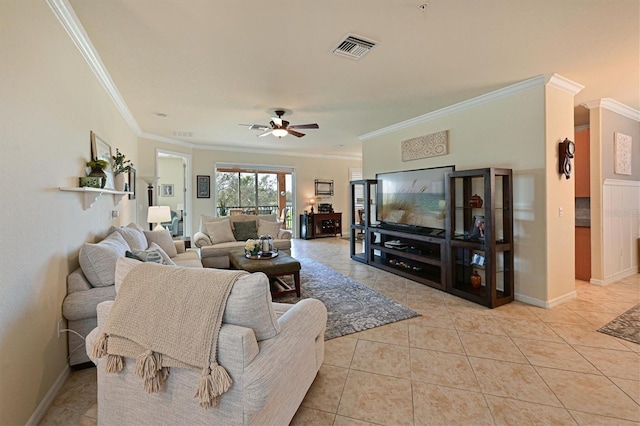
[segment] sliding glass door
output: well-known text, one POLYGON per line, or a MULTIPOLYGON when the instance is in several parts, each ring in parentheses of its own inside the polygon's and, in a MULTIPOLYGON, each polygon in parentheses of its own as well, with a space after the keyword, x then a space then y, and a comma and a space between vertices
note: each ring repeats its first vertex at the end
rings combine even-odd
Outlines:
POLYGON ((259 171, 255 170, 216 168, 216 196, 217 204, 216 208, 217 216, 221 216, 241 214, 276 214, 284 224, 286 230, 292 227, 291 219, 293 214, 291 210, 292 202, 292 184, 291 173, 270 170, 259 171))

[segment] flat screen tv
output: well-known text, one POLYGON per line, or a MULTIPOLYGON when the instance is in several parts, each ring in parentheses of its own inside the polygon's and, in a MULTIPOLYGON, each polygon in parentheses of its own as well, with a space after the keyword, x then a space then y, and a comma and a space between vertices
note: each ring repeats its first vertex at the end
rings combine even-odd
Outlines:
POLYGON ((377 183, 377 200, 376 219, 383 226, 394 227, 404 227, 415 231, 434 235, 439 234, 444 235, 445 223, 445 174, 455 170, 455 166, 438 167, 376 174, 377 183))

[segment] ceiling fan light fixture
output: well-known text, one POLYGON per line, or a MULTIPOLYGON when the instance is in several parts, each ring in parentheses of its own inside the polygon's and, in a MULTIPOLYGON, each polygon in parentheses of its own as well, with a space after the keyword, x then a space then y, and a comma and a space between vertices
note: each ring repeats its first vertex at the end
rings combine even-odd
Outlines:
POLYGON ((288 134, 287 130, 280 128, 272 131, 272 133, 275 137, 279 138, 283 138, 284 137, 288 134))

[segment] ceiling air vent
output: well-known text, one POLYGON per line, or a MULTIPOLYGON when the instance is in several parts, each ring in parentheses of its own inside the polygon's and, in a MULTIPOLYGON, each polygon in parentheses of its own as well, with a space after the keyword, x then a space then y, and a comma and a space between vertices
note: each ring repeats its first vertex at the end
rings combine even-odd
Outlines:
POLYGON ((194 132, 186 131, 172 131, 171 133, 173 137, 188 137, 190 138, 194 136, 194 132))
POLYGON ((377 42, 363 38, 363 37, 352 34, 347 34, 342 40, 338 42, 336 46, 332 49, 332 53, 352 59, 358 60, 362 57, 378 44, 377 42))

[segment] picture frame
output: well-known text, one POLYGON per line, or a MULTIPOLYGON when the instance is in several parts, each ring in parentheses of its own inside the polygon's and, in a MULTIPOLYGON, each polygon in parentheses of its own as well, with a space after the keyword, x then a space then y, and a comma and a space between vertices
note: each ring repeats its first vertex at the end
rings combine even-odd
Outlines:
POLYGON ((160 187, 160 196, 163 197, 173 197, 174 195, 174 185, 172 184, 161 184, 160 187))
POLYGON ((197 175, 197 198, 210 198, 210 175, 197 175))
POLYGON ((132 168, 131 168, 128 173, 129 190, 130 194, 128 195, 128 199, 131 200, 135 200, 136 198, 136 170, 132 168))
POLYGON ((108 164, 107 168, 103 170, 107 176, 104 188, 109 189, 115 189, 111 146, 94 132, 90 130, 91 156, 91 160, 98 159, 106 161, 108 164))
POLYGON ((474 215, 472 223, 468 233, 470 239, 474 239, 483 240, 485 233, 485 219, 483 215, 474 215))
POLYGON ((485 255, 479 252, 473 252, 472 255, 470 263, 471 266, 475 266, 477 267, 484 268, 485 266, 485 255))
POLYGON ((315 196, 321 195, 325 195, 332 196, 334 195, 334 180, 325 180, 317 179, 314 181, 315 185, 315 196))

